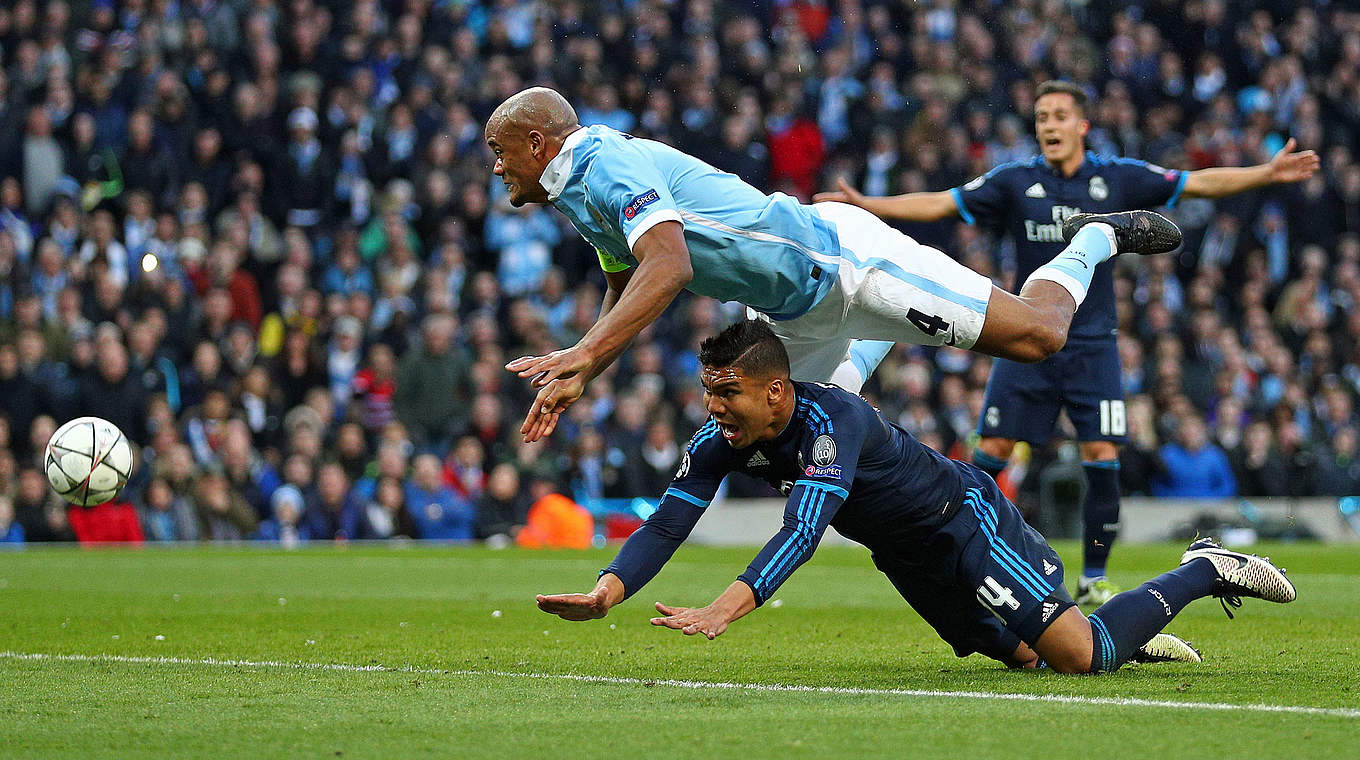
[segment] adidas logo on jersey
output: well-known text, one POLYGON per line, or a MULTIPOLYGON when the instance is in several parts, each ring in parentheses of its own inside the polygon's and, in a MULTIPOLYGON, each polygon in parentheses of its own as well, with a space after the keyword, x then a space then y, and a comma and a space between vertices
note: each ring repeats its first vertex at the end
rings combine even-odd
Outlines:
POLYGON ((1046 198, 1046 192, 1042 184, 1038 182, 1036 182, 1027 189, 1024 194, 1028 197, 1037 199, 1046 198))
POLYGON ((747 462, 746 466, 752 468, 762 466, 768 466, 770 463, 766 456, 758 450, 747 462))
POLYGON ((1057 570, 1057 566, 1054 565, 1045 559, 1043 561, 1043 567, 1045 576, 1050 575, 1057 570))
POLYGON ((1045 602, 1042 606, 1042 622, 1048 622, 1059 606, 1057 602, 1045 602))

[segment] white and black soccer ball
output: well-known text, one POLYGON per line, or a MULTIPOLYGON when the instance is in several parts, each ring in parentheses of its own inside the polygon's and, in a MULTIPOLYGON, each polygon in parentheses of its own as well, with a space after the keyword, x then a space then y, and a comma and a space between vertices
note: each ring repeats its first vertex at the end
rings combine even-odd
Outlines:
POLYGON ((133 466, 133 452, 129 441, 118 427, 109 421, 95 417, 82 417, 67 422, 55 431, 46 447, 44 469, 52 488, 67 501, 78 506, 92 506, 111 501, 127 482, 133 466))

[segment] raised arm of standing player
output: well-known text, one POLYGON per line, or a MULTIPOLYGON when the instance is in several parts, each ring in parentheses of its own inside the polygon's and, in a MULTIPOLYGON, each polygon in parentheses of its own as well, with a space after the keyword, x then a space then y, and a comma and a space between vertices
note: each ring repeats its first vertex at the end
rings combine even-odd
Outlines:
POLYGON ((1183 196, 1210 198, 1218 198, 1274 184, 1299 182, 1313 175, 1320 167, 1320 160, 1314 150, 1295 152, 1298 143, 1291 137, 1269 162, 1250 167, 1213 167, 1189 172, 1183 192, 1183 196))
POLYGON ((920 192, 891 196, 877 197, 864 195, 854 188, 843 177, 837 177, 837 183, 839 190, 819 193, 814 196, 814 202, 841 202, 861 207, 882 218, 921 222, 931 222, 960 215, 958 207, 950 191, 932 192, 920 192))

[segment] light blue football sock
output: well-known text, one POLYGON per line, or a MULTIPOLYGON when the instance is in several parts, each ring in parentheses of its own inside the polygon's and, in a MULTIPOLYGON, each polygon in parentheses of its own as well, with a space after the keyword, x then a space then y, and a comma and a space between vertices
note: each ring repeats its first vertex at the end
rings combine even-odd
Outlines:
POLYGON ((1112 257, 1117 251, 1113 229, 1110 225, 1097 222, 1083 226, 1075 235, 1067 248, 1052 260, 1034 271, 1026 281, 1045 280, 1054 282, 1068 290, 1079 306, 1083 301, 1089 288, 1095 267, 1112 257))

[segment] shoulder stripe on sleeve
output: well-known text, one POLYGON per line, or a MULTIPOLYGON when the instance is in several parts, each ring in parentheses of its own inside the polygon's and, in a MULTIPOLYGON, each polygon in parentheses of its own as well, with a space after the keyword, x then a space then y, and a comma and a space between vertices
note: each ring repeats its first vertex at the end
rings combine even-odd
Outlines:
POLYGON ((665 491, 662 498, 673 497, 705 509, 710 503, 675 487, 671 487, 665 491))
POLYGON ((796 486, 803 486, 809 488, 824 490, 838 495, 843 499, 848 499, 848 492, 845 488, 826 482, 801 479, 794 482, 796 486))
POLYGON ((715 435, 719 432, 719 427, 715 421, 710 420, 694 434, 691 440, 689 448, 692 450, 696 447, 715 435))

